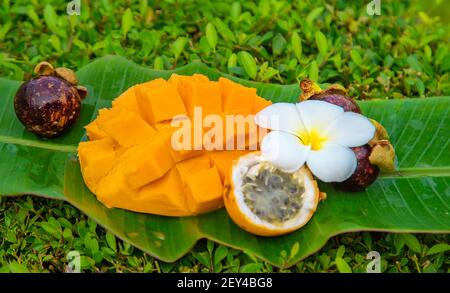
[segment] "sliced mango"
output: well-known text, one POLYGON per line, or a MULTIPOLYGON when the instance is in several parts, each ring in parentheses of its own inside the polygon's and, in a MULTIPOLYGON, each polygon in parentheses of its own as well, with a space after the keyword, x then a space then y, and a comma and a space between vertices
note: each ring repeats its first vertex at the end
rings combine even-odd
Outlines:
POLYGON ((177 170, 173 168, 162 177, 139 189, 132 188, 122 171, 124 165, 121 160, 108 175, 101 180, 96 192, 97 199, 110 208, 116 207, 139 212, 158 214, 169 216, 183 216, 189 214, 184 197, 182 184, 177 170))
POLYGON ((161 178, 145 186, 140 190, 137 198, 133 199, 132 203, 137 204, 134 207, 136 211, 140 211, 149 212, 155 214, 161 214, 161 210, 167 216, 183 216, 191 214, 187 208, 186 198, 184 195, 183 187, 180 176, 176 168, 173 168, 161 178))
POLYGON ((212 81, 202 74, 187 76, 173 74, 168 81, 158 79, 133 86, 113 101, 113 109, 101 109, 96 120, 85 126, 90 141, 80 143, 78 151, 83 177, 90 190, 95 193, 98 199, 108 207, 115 207, 135 211, 170 216, 185 216, 210 211, 223 205, 222 197, 224 184, 228 184, 233 161, 249 151, 207 151, 204 147, 213 129, 218 131, 223 150, 227 148, 227 142, 244 141, 244 146, 248 149, 250 136, 259 129, 255 127, 253 118, 246 119, 247 115, 256 113, 272 103, 256 95, 256 90, 245 87, 225 78, 221 78, 218 82, 212 81), (202 117, 192 117, 196 106, 202 107, 202 117), (216 120, 208 118, 210 114, 216 114, 215 118, 220 120, 219 127, 215 129, 216 120), (227 132, 226 126, 231 120, 231 124, 227 132), (233 118, 227 122, 227 115, 233 118), (172 120, 174 116, 178 116, 178 120, 172 120), (234 134, 228 132, 234 130, 234 134))
POLYGON ((255 114, 259 112, 268 106, 272 104, 272 102, 261 97, 257 96, 256 96, 254 101, 253 110, 252 112, 255 114))
POLYGON ((103 138, 103 139, 92 141, 80 142, 78 149, 78 154, 79 158, 82 168, 82 172, 84 179, 94 183, 98 181, 106 175, 112 168, 118 159, 116 154, 115 145, 114 141, 110 138, 103 138))
POLYGON ((93 121, 84 127, 86 130, 87 135, 89 139, 89 140, 93 141, 94 140, 98 140, 107 137, 107 134, 98 127, 97 122, 95 119, 94 121, 93 121))
POLYGON ((204 153, 203 146, 203 139, 204 133, 202 128, 195 129, 193 119, 186 118, 183 123, 178 124, 178 127, 175 127, 170 124, 160 125, 160 133, 166 143, 167 147, 170 151, 175 162, 179 162, 202 154, 204 153))
POLYGON ((143 83, 139 84, 135 86, 136 96, 136 97, 145 96, 147 92, 155 89, 165 85, 167 84, 167 81, 161 78, 159 78, 143 83))
POLYGON ((253 109, 254 101, 256 97, 256 88, 251 88, 245 87, 241 85, 226 78, 219 78, 219 83, 221 87, 223 111, 242 110, 248 110, 253 109))
POLYGON ((123 173, 123 162, 119 161, 111 170, 107 175, 100 180, 95 192, 97 199, 109 208, 123 208, 133 210, 134 206, 129 203, 131 199, 138 196, 138 192, 130 186, 123 173))
POLYGON ((231 169, 232 167, 233 161, 238 159, 239 157, 244 155, 248 153, 248 151, 244 150, 240 151, 236 150, 232 151, 219 151, 209 152, 208 155, 209 156, 211 160, 213 165, 216 166, 220 174, 223 181, 225 182, 226 177, 229 177, 231 173, 231 169))
POLYGON ((195 80, 199 82, 208 82, 209 80, 209 78, 205 75, 197 73, 193 74, 192 76, 194 79, 195 80))
POLYGON ((259 134, 259 128, 254 121, 254 115, 250 114, 249 111, 243 110, 237 110, 226 112, 220 114, 221 119, 223 125, 220 127, 215 127, 215 125, 210 128, 205 129, 205 140, 204 138, 205 148, 209 150, 227 150, 236 149, 240 150, 245 149, 249 149, 256 150, 260 139, 259 134), (209 144, 213 145, 215 147, 206 147, 209 144), (221 140, 223 144, 219 144, 221 140))
POLYGON ((201 212, 205 212, 216 209, 224 205, 222 197, 223 190, 223 186, 219 172, 215 166, 211 168, 199 170, 188 175, 186 179, 186 192, 187 204, 192 214, 197 214, 201 212))
POLYGON ((198 82, 191 80, 187 80, 182 82, 178 89, 188 113, 189 116, 193 116, 195 107, 199 107, 203 116, 220 113, 222 112, 222 103, 221 88, 219 82, 198 82))
POLYGON ((96 121, 99 128, 121 145, 125 147, 133 146, 143 142, 150 137, 156 134, 156 131, 140 117, 136 114, 123 108, 114 108, 110 109, 103 109, 99 111, 99 116, 96 121))
POLYGON ((184 184, 185 186, 188 175, 200 170, 204 169, 208 169, 211 168, 211 161, 209 156, 205 154, 196 157, 187 159, 183 161, 179 162, 175 165, 180 175, 183 186, 184 184))
POLYGON ((125 162, 123 172, 129 183, 132 188, 137 189, 163 176, 175 163, 173 159, 170 151, 167 147, 161 135, 155 135, 147 141, 129 149, 124 153, 122 158, 125 162))
POLYGON ((114 107, 122 107, 128 110, 133 112, 138 115, 140 115, 140 113, 139 108, 137 103, 135 90, 136 86, 132 86, 123 93, 117 98, 112 101, 113 108, 114 107))
POLYGON ((139 92, 137 98, 139 107, 142 115, 146 121, 152 125, 159 122, 170 120, 178 115, 186 115, 187 113, 182 100, 174 86, 169 83, 165 83, 165 84, 153 89, 142 91, 139 92))
POLYGON ((174 73, 171 76, 168 80, 167 82, 172 84, 173 85, 178 89, 178 87, 182 81, 205 82, 209 82, 209 81, 208 77, 202 74, 193 74, 192 76, 188 76, 180 75, 174 73))

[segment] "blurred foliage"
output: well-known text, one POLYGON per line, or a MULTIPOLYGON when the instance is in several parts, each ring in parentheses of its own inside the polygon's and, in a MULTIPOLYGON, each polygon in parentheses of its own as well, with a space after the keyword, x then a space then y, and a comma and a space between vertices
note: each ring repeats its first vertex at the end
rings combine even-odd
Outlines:
MULTIPOLYGON (((68 16, 66 12, 67 1, 31 0, 0 0, 0 76, 20 80, 30 77, 34 66, 40 61, 47 60, 57 65, 78 69, 97 57, 107 54, 122 55, 140 64, 158 69, 170 69, 197 60, 217 69, 244 78, 273 83, 294 83, 307 76, 322 83, 340 83, 350 89, 350 94, 360 99, 444 95, 450 95, 449 11, 444 0, 420 1, 381 1, 381 16, 369 16, 366 12, 366 1, 282 1, 270 0, 233 2, 204 0, 128 1, 81 1, 81 15, 68 16)), ((175 263, 163 263, 117 239, 67 203, 29 197, 0 199, 0 272, 51 271, 65 271, 68 253, 73 250, 80 251, 82 270, 94 272, 263 272, 279 270, 249 254, 206 241, 200 241, 190 253, 175 263)), ((365 255, 372 250, 380 252, 382 272, 449 272, 449 235, 422 235, 375 233, 347 233, 332 238, 322 250, 284 271, 303 272, 364 272, 369 261, 365 255)))
POLYGON ((67 1, 4 0, 0 12, 0 75, 16 79, 28 77, 34 65, 44 59, 61 66, 80 68, 94 58, 108 54, 119 54, 141 64, 159 69, 168 69, 183 65, 194 60, 199 60, 221 71, 243 77, 266 82, 293 83, 308 76, 323 83, 338 82, 349 88, 353 96, 363 99, 442 95, 450 95, 450 78, 449 25, 437 17, 418 9, 429 8, 431 12, 447 11, 444 1, 381 1, 381 16, 369 16, 366 12, 366 1, 304 1, 282 1, 270 0, 234 2, 230 1, 190 0, 146 1, 81 1, 81 15, 67 15, 66 10, 67 1))

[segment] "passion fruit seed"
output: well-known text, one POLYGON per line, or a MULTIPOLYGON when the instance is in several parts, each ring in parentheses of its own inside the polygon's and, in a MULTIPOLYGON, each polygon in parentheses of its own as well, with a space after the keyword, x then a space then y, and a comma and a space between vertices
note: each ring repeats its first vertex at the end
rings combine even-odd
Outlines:
POLYGON ((262 220, 274 224, 281 224, 297 216, 302 207, 303 201, 303 195, 305 191, 305 187, 299 184, 299 179, 293 174, 283 172, 268 163, 264 163, 257 166, 258 170, 247 173, 243 179, 242 186, 242 190, 244 202, 252 212, 262 220))
POLYGON ((379 167, 371 163, 369 159, 371 152, 371 147, 368 145, 363 145, 365 146, 351 148, 354 152, 357 159, 357 166, 355 171, 352 176, 343 182, 335 183, 333 184, 338 188, 347 191, 362 191, 370 185, 375 181, 379 174, 379 167))

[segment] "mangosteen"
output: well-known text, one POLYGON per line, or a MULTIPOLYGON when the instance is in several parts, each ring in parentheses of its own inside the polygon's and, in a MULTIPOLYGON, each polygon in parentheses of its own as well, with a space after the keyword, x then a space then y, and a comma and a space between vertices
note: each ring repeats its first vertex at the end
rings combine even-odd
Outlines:
POLYGON ((373 149, 367 144, 367 145, 352 148, 357 160, 357 166, 355 172, 346 180, 342 182, 334 183, 335 187, 342 190, 349 191, 362 191, 374 182, 378 176, 380 171, 379 167, 371 163, 369 158, 373 149))
POLYGON ((361 113, 360 107, 358 105, 352 98, 348 96, 345 89, 339 85, 331 85, 327 90, 322 90, 317 84, 310 80, 306 79, 301 81, 300 86, 302 90, 301 100, 318 100, 325 101, 338 106, 342 107, 345 111, 349 111, 357 113, 361 113))
MULTIPOLYGON (((372 140, 366 145, 352 148, 357 160, 357 167, 353 175, 343 182, 333 183, 337 188, 348 191, 359 191, 363 190, 375 181, 380 171, 385 172, 393 172, 395 169, 395 151, 389 140, 387 132, 381 124, 374 120, 370 119, 372 123, 376 128, 376 132, 372 140)), ((337 84, 329 86, 326 90, 322 90, 318 84, 310 80, 306 79, 300 82, 300 86, 302 93, 299 100, 303 101, 308 100, 318 100, 327 102, 342 107, 345 111, 349 111, 361 114, 361 110, 355 100, 348 96, 346 89, 337 84)))
POLYGON ((15 112, 18 118, 27 130, 43 138, 52 138, 61 135, 75 123, 80 115, 82 99, 86 96, 87 92, 86 88, 77 85, 78 82, 74 72, 69 69, 63 68, 54 69, 48 62, 42 62, 36 66, 35 71, 38 75, 30 80, 23 83, 16 93, 14 100, 14 104, 15 112))

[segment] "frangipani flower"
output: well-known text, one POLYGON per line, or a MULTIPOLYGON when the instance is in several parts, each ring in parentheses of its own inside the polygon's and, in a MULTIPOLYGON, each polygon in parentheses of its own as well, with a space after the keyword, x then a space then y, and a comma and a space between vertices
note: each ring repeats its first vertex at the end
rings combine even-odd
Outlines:
POLYGON ((322 101, 308 100, 297 104, 285 103, 275 103, 265 108, 256 115, 255 122, 261 127, 273 130, 264 137, 261 143, 261 151, 264 157, 276 167, 285 172, 294 172, 306 163, 313 174, 319 179, 325 182, 342 182, 349 178, 355 171, 357 164, 357 160, 354 153, 350 148, 364 145, 372 139, 375 133, 375 128, 368 118, 353 112, 345 112, 341 107, 322 101))

